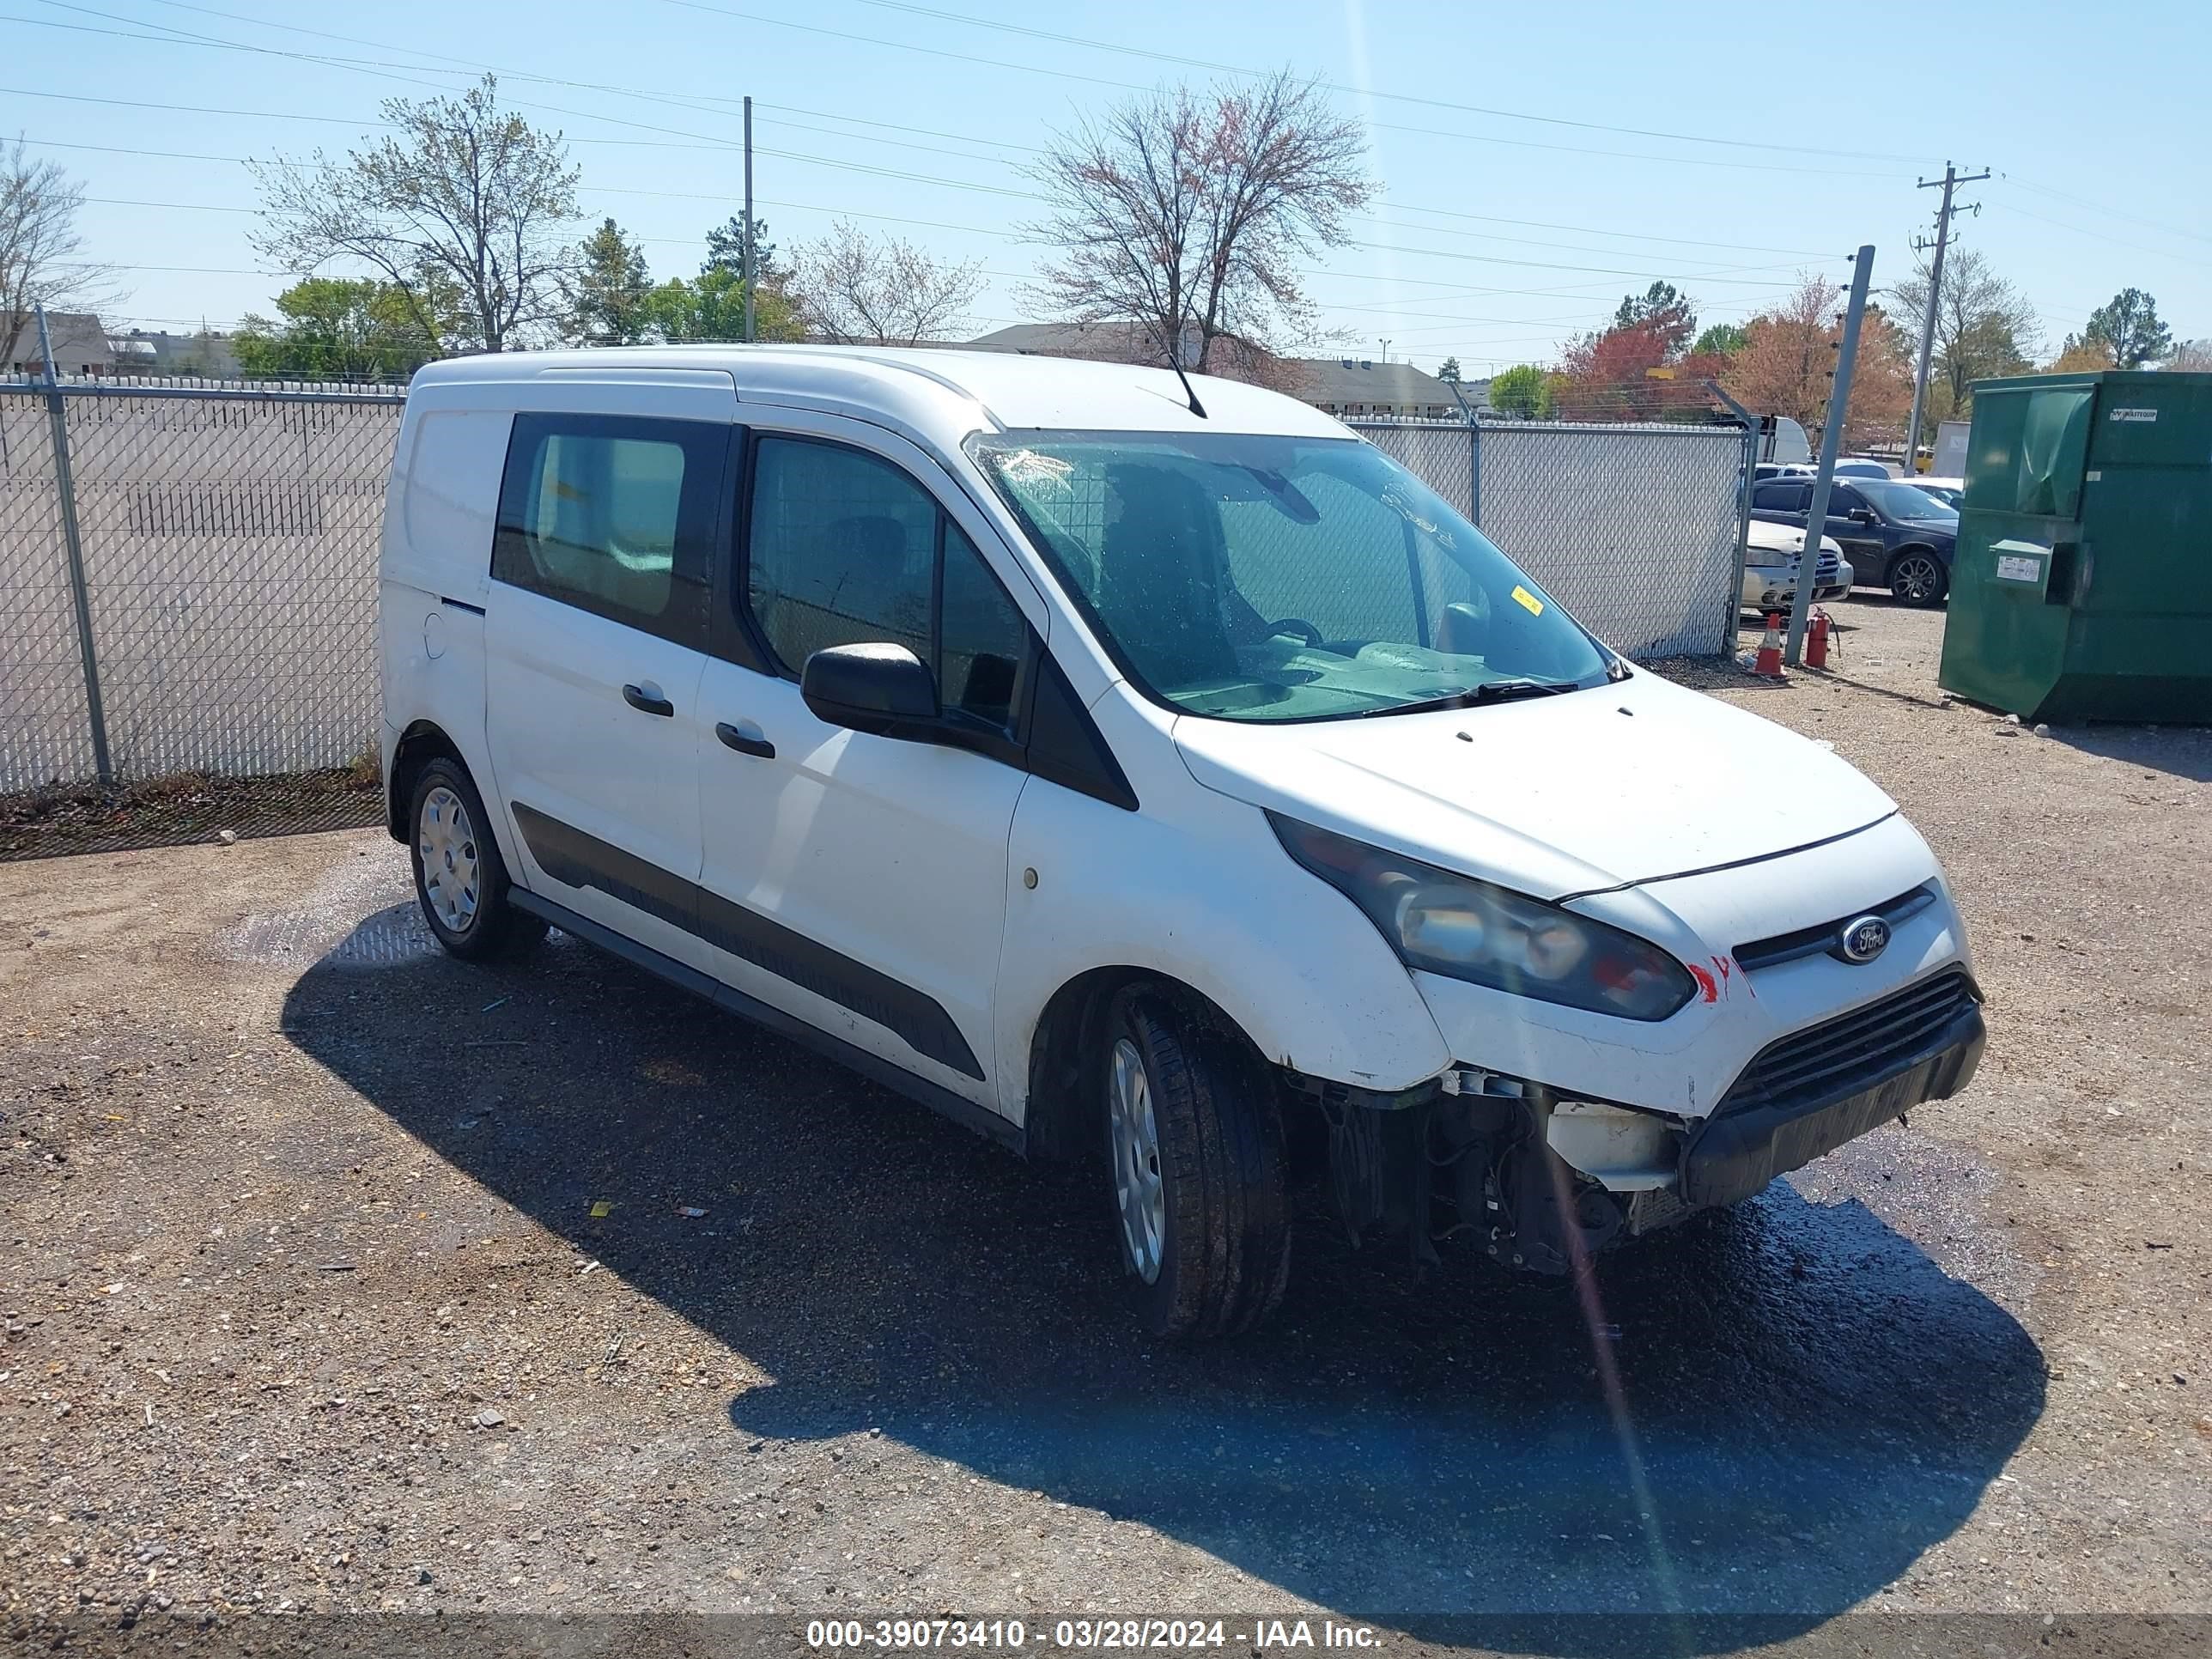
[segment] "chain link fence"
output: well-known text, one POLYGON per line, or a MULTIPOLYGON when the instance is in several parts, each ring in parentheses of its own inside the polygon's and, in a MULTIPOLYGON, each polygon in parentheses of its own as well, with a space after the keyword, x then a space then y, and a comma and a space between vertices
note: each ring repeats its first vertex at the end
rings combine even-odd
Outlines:
MULTIPOLYGON (((383 497, 404 397, 351 390, 14 382, 0 383, 0 796, 94 780, 131 784, 179 775, 234 778, 340 769, 373 751, 378 731, 376 560, 383 497)), ((1594 631, 1631 656, 1720 655, 1733 647, 1746 437, 1735 428, 1489 422, 1480 424, 1358 423, 1358 429, 1462 509, 1594 631)))
POLYGON ((1740 427, 1669 424, 1613 426, 1484 421, 1476 425, 1352 422, 1356 429, 1471 517, 1487 536, 1608 645, 1631 657, 1718 656, 1733 650, 1741 574, 1744 478, 1748 475, 1752 441, 1740 427))
POLYGON ((0 794, 81 781, 95 775, 103 740, 111 781, 131 783, 180 774, 247 776, 343 767, 371 750, 377 738, 376 562, 383 496, 404 399, 398 393, 27 384, 0 385, 0 794), (82 639, 70 572, 80 563, 90 647, 82 639), (65 450, 56 454, 57 409, 65 450))

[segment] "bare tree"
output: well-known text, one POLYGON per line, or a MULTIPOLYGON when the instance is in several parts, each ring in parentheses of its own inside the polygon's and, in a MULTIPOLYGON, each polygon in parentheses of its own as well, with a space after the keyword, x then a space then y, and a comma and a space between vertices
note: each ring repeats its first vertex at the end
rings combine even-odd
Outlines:
POLYGON ((1035 297, 1074 321, 1127 323, 1170 352, 1187 322, 1198 330, 1198 368, 1249 373, 1264 369, 1267 357, 1315 334, 1315 310, 1300 281, 1298 266, 1320 251, 1347 241, 1346 220, 1370 199, 1361 126, 1333 111, 1318 83, 1297 81, 1286 70, 1251 88, 1172 89, 1135 98, 1063 135, 1027 173, 1042 188, 1048 206, 1026 234, 1061 251, 1043 267, 1035 297))
MULTIPOLYGON (((2034 307, 2010 282, 1994 272, 1979 250, 1965 246, 1949 255, 1937 312, 1931 372, 1931 395, 1923 413, 1923 442, 1930 439, 1938 421, 1966 414, 1971 404, 1970 387, 1976 380, 2025 373, 2039 343, 2040 325, 2034 307)), ((1924 318, 1931 267, 1927 253, 1917 257, 1915 270, 1891 290, 1899 314, 1910 325, 1924 318)))
POLYGON ((2162 366, 2166 370, 2176 372, 2212 373, 2212 337, 2183 342, 2162 366))
POLYGON ((35 308, 92 310, 117 301, 113 268, 87 260, 76 219, 83 200, 83 189, 52 161, 33 160, 21 137, 0 149, 0 367, 26 356, 17 348, 33 334, 35 308))
POLYGON ((497 106, 495 78, 489 75, 460 97, 386 100, 382 116, 398 132, 339 161, 317 152, 311 165, 274 161, 252 166, 264 194, 263 229, 251 238, 256 251, 292 272, 309 275, 333 258, 367 264, 398 289, 420 325, 444 347, 501 350, 561 313, 561 281, 574 255, 563 231, 578 218, 576 170, 558 133, 544 134, 497 106), (450 338, 434 293, 443 283, 459 290, 465 338, 450 338))
POLYGON ((811 335, 845 343, 912 346, 956 332, 983 285, 981 261, 944 262, 899 239, 872 237, 841 220, 822 240, 801 245, 796 252, 793 287, 801 316, 811 335))

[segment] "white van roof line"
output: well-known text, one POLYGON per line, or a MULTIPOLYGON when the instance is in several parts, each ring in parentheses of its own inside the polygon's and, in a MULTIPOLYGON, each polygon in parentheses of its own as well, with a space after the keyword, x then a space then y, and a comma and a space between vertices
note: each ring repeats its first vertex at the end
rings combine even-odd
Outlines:
POLYGON ((433 362, 417 373, 416 386, 514 381, 576 373, 650 377, 658 371, 716 370, 731 374, 743 399, 768 403, 823 395, 865 404, 883 398, 944 443, 980 428, 998 434, 1043 429, 1211 431, 1347 440, 1355 436, 1323 411, 1279 392, 1212 376, 1190 376, 1208 417, 1201 422, 1191 410, 1183 387, 1171 368, 958 349, 719 343, 691 346, 647 346, 477 356, 433 362))
POLYGON ((874 352, 854 352, 860 360, 916 375, 975 403, 995 431, 1004 433, 1011 429, 977 393, 939 372, 909 358, 902 358, 874 352))

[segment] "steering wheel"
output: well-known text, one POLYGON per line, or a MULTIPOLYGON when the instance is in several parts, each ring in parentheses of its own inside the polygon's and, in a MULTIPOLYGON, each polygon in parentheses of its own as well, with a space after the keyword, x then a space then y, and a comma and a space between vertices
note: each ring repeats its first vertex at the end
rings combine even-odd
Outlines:
POLYGON ((1307 646, 1320 649, 1324 644, 1323 637, 1315 625, 1301 618, 1291 617, 1272 623, 1267 625, 1267 636, 1271 638, 1291 634, 1297 635, 1307 646))

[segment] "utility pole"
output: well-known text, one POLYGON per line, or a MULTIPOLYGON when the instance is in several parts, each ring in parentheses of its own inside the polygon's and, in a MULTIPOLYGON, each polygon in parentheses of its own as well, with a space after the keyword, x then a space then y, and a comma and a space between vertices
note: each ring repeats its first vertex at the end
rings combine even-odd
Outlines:
POLYGON ((744 286, 743 335, 746 343, 756 340, 755 290, 757 276, 754 229, 752 100, 749 94, 743 100, 744 143, 744 172, 743 279, 744 286))
POLYGON ((1875 254, 1872 245, 1859 247, 1823 427, 1820 453, 1808 510, 1805 533, 1798 563, 1784 657, 1785 665, 1795 668, 1799 664, 1835 467, 1847 418, 1850 391, 1875 254))
MULTIPOLYGON (((1948 163, 1942 180, 1919 179, 1918 188, 1942 188, 1943 194, 1936 218, 1936 231, 1911 416, 1905 443, 1905 477, 1908 483, 1917 475, 1918 435, 1924 408, 1950 222, 1954 212, 1954 193, 1957 186, 1988 179, 1989 171, 1963 178, 1956 174, 1954 164, 1948 163)), ((1929 246, 1925 241, 1915 241, 1916 252, 1929 246)))

